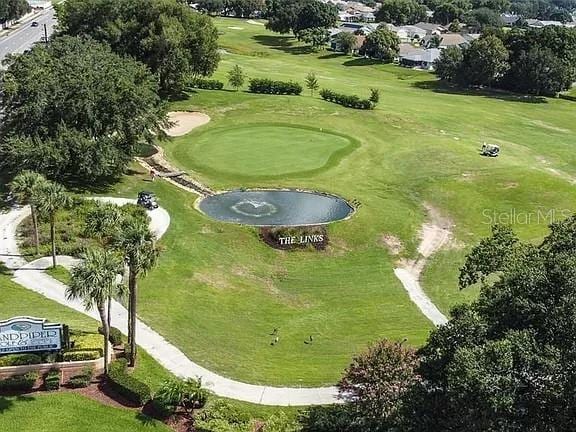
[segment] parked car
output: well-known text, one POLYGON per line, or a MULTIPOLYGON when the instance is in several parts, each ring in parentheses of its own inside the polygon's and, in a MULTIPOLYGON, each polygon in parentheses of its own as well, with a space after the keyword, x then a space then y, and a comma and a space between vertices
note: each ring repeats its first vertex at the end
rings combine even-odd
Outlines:
POLYGON ((31 25, 31 27, 38 27, 39 25, 40 24, 36 21, 33 21, 31 25))

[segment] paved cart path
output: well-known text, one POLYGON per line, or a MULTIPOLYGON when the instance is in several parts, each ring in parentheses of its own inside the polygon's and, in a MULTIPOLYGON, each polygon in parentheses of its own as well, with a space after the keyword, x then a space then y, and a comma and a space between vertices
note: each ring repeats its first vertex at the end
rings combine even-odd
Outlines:
MULTIPOLYGON (((203 385, 221 396, 263 405, 298 406, 338 403, 336 387, 303 388, 273 387, 249 384, 233 380, 214 373, 188 359, 186 355, 139 319, 137 325, 137 341, 139 345, 168 370, 176 375, 184 377, 201 377, 203 385)), ((6 266, 14 271, 13 281, 50 299, 99 320, 97 311, 86 311, 81 302, 68 300, 65 295, 66 286, 43 271, 51 265, 51 257, 46 257, 27 263, 19 253, 16 238, 16 230, 19 223, 29 215, 29 207, 12 208, 9 212, 0 214, 0 259, 6 266)), ((170 220, 168 213, 164 209, 160 208, 149 212, 151 220, 151 230, 159 237, 167 230, 170 220)), ((112 325, 127 333, 127 311, 119 302, 112 302, 112 325)), ((72 257, 58 256, 58 264, 68 267, 75 265, 78 261, 72 257)), ((120 205, 134 200, 112 198, 107 200, 120 205)))

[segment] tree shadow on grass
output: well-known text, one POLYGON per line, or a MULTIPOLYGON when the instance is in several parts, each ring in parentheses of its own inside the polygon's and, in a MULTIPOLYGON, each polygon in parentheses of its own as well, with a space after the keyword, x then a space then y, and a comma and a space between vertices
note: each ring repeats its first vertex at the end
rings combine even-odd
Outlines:
POLYGON ((382 61, 375 59, 361 57, 359 58, 354 58, 347 61, 343 63, 343 65, 348 67, 355 66, 363 66, 379 64, 384 64, 382 61))
POLYGON ((262 45, 270 47, 290 47, 293 43, 293 38, 290 36, 282 36, 260 35, 256 35, 252 37, 256 42, 262 45))
POLYGON ((438 93, 472 96, 477 96, 501 100, 505 101, 536 104, 548 103, 548 100, 544 97, 539 96, 518 94, 499 90, 494 90, 483 88, 465 88, 449 85, 439 80, 434 81, 421 81, 410 83, 413 87, 424 90, 429 90, 438 93))
POLYGON ((343 53, 327 53, 329 54, 325 54, 318 57, 320 59, 326 59, 343 58, 347 56, 343 53))
POLYGON ((291 37, 287 36, 278 36, 260 35, 256 35, 252 37, 256 42, 262 45, 267 46, 275 50, 278 50, 288 54, 297 55, 310 54, 315 52, 312 46, 303 45, 297 45, 295 39, 291 37))
POLYGON ((28 396, 19 395, 15 396, 9 397, 4 396, 0 396, 0 415, 7 411, 11 409, 19 402, 31 402, 36 399, 32 396, 28 396))

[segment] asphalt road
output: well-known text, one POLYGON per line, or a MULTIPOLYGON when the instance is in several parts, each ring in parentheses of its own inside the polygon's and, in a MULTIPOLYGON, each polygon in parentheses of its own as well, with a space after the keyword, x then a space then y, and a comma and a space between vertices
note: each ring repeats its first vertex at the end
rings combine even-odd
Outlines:
POLYGON ((32 47, 35 42, 40 41, 44 34, 44 24, 46 24, 48 36, 52 34, 56 22, 54 9, 51 8, 36 16, 30 21, 20 24, 20 27, 4 36, 0 37, 0 63, 7 54, 16 53, 21 53, 32 47), (32 21, 38 22, 38 27, 32 27, 32 21))

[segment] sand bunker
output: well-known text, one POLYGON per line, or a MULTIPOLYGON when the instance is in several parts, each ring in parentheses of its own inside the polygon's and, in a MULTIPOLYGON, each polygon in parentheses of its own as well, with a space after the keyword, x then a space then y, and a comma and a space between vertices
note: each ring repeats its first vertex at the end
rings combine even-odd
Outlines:
POLYGON ((207 115, 199 112, 191 112, 178 111, 168 113, 169 121, 175 124, 173 126, 165 130, 167 135, 174 137, 185 135, 195 128, 203 125, 209 122, 211 118, 207 115))

